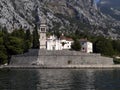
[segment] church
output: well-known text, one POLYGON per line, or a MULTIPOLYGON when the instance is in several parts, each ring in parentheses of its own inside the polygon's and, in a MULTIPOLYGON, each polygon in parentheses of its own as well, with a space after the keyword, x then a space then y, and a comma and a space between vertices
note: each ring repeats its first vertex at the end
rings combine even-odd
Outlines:
POLYGON ((49 36, 47 39, 47 50, 67 50, 71 49, 71 44, 72 46, 73 40, 70 38, 68 38, 63 35, 58 39, 56 36, 52 35, 53 36, 49 36))
MULTIPOLYGON (((71 49, 71 46, 73 42, 74 42, 72 38, 65 37, 63 33, 60 37, 61 38, 58 38, 54 35, 46 36, 47 29, 47 27, 48 29, 47 24, 45 20, 42 20, 41 23, 40 27, 38 31, 38 33, 40 37, 39 36, 40 48, 39 46, 40 49, 53 50, 67 50, 71 49)), ((92 43, 86 40, 80 40, 81 50, 81 52, 90 53, 94 52, 93 51, 93 47, 92 43)))

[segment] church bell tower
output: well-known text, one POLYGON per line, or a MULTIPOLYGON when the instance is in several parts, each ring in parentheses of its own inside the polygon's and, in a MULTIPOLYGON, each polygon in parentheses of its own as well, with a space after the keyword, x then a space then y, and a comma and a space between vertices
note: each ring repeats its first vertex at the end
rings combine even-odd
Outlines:
POLYGON ((41 22, 39 32, 39 37, 40 35, 39 39, 40 45, 40 49, 46 49, 46 32, 47 28, 46 21, 45 19, 43 20, 41 20, 41 22))

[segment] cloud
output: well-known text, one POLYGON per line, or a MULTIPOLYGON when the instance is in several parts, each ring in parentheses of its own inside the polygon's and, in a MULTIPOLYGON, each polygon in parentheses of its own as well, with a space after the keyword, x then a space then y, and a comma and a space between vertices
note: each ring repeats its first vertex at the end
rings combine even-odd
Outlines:
POLYGON ((102 5, 106 5, 115 6, 119 6, 120 8, 120 0, 100 0, 100 4, 102 5))
POLYGON ((100 4, 110 4, 110 0, 101 0, 100 4))

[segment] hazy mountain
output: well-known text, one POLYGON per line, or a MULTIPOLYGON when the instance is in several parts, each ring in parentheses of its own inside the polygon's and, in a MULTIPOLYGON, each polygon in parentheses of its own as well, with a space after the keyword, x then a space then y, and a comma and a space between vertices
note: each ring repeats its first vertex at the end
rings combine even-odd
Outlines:
POLYGON ((104 14, 109 15, 117 20, 119 20, 120 22, 120 0, 101 0, 98 4, 100 8, 100 9, 104 14))
MULTIPOLYGON (((120 22, 111 17, 112 16, 105 15, 98 9, 94 0, 0 0, 0 23, 1 27, 5 27, 10 31, 11 31, 16 28, 20 28, 21 27, 26 29, 30 28, 31 30, 34 28, 35 24, 37 24, 39 25, 42 18, 46 18, 48 24, 50 28, 49 30, 51 31, 54 30, 68 32, 74 32, 75 30, 86 31, 87 31, 94 34, 101 34, 107 36, 117 37, 119 36, 118 33, 120 33, 120 22)), ((101 2, 100 6, 103 5, 101 0, 101 2)), ((110 0, 105 0, 105 1, 109 1, 110 0)))

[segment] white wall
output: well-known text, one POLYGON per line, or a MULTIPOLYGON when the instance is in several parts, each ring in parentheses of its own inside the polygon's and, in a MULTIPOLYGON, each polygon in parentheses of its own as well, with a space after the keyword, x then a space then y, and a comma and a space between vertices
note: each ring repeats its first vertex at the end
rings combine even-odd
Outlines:
POLYGON ((51 37, 47 39, 47 50, 62 50, 62 46, 60 40, 59 40, 54 36, 49 36, 51 37))
POLYGON ((84 42, 80 42, 81 44, 81 50, 82 52, 91 53, 93 52, 93 44, 91 42, 85 41, 84 42))
POLYGON ((49 36, 51 37, 47 39, 47 50, 58 50, 71 49, 71 45, 73 42, 73 41, 59 40, 53 36, 49 36), (63 47, 62 43, 65 43, 63 47))
POLYGON ((93 44, 91 42, 87 42, 87 53, 92 53, 93 51, 93 44))

